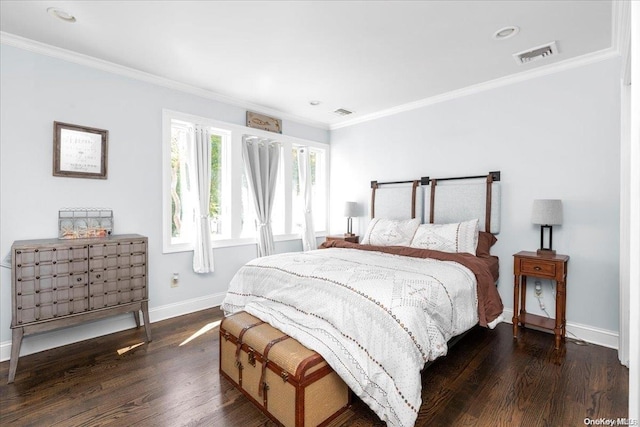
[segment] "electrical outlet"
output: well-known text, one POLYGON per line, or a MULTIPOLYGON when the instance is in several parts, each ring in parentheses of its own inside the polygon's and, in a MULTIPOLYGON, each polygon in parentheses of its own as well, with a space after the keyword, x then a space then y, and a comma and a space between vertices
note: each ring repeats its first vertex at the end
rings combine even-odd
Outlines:
POLYGON ((542 295, 542 289, 541 282, 538 280, 536 280, 535 283, 535 294, 538 298, 539 297, 542 295))
POLYGON ((174 288, 179 286, 179 274, 177 273, 173 273, 171 281, 171 287, 174 288))

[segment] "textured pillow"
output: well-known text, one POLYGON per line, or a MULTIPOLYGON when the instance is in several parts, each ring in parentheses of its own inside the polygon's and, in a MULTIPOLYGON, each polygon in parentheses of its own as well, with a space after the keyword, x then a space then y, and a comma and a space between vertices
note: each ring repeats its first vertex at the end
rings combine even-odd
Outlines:
POLYGON ((490 248, 497 242, 497 238, 492 234, 484 231, 480 231, 478 237, 478 243, 476 251, 476 256, 481 257, 487 257, 491 256, 490 252, 490 248))
POLYGON ((410 245, 411 247, 434 250, 452 253, 467 253, 475 255, 478 242, 478 236, 479 232, 478 223, 478 219, 468 221, 449 224, 423 224, 419 226, 410 245))
POLYGON ((401 220, 392 220, 388 219, 374 218, 371 221, 363 239, 362 244, 385 246, 408 246, 411 242, 414 235, 420 223, 419 219, 401 220))

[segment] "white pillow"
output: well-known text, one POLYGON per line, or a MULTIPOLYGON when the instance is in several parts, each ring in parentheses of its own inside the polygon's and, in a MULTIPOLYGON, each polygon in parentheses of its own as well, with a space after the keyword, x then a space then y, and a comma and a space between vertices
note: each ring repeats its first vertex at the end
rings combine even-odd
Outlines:
POLYGON ((479 227, 478 226, 478 219, 468 221, 449 224, 423 224, 419 226, 411 242, 410 246, 415 248, 428 249, 452 253, 468 253, 475 255, 478 242, 479 227))
POLYGON ((416 230, 420 224, 419 219, 401 220, 397 220, 374 218, 371 221, 365 234, 362 244, 385 246, 408 246, 411 242, 416 230))

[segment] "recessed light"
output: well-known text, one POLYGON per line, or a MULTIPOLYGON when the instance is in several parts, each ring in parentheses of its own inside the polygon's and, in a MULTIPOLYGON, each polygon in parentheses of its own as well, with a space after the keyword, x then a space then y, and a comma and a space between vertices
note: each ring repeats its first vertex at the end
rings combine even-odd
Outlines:
POLYGON ((309 101, 309 103, 311 106, 316 106, 320 104, 322 102, 317 100, 316 100, 313 100, 309 101))
POLYGON ((519 27, 515 26, 509 26, 501 29, 500 29, 493 34, 493 38, 497 40, 502 40, 510 38, 518 34, 519 32, 519 27))
POLYGON ((50 15, 56 18, 68 23, 72 23, 76 22, 76 17, 67 12, 61 9, 53 7, 48 7, 47 11, 50 15))

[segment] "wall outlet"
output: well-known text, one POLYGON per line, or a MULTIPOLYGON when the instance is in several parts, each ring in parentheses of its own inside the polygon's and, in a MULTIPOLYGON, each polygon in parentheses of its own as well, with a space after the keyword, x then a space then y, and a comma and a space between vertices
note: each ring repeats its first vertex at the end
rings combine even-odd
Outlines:
POLYGON ((538 279, 536 282, 535 280, 535 294, 538 298, 539 297, 542 295, 542 288, 541 283, 538 279))
POLYGON ((179 286, 179 274, 177 273, 173 273, 171 281, 171 287, 174 288, 179 286))

